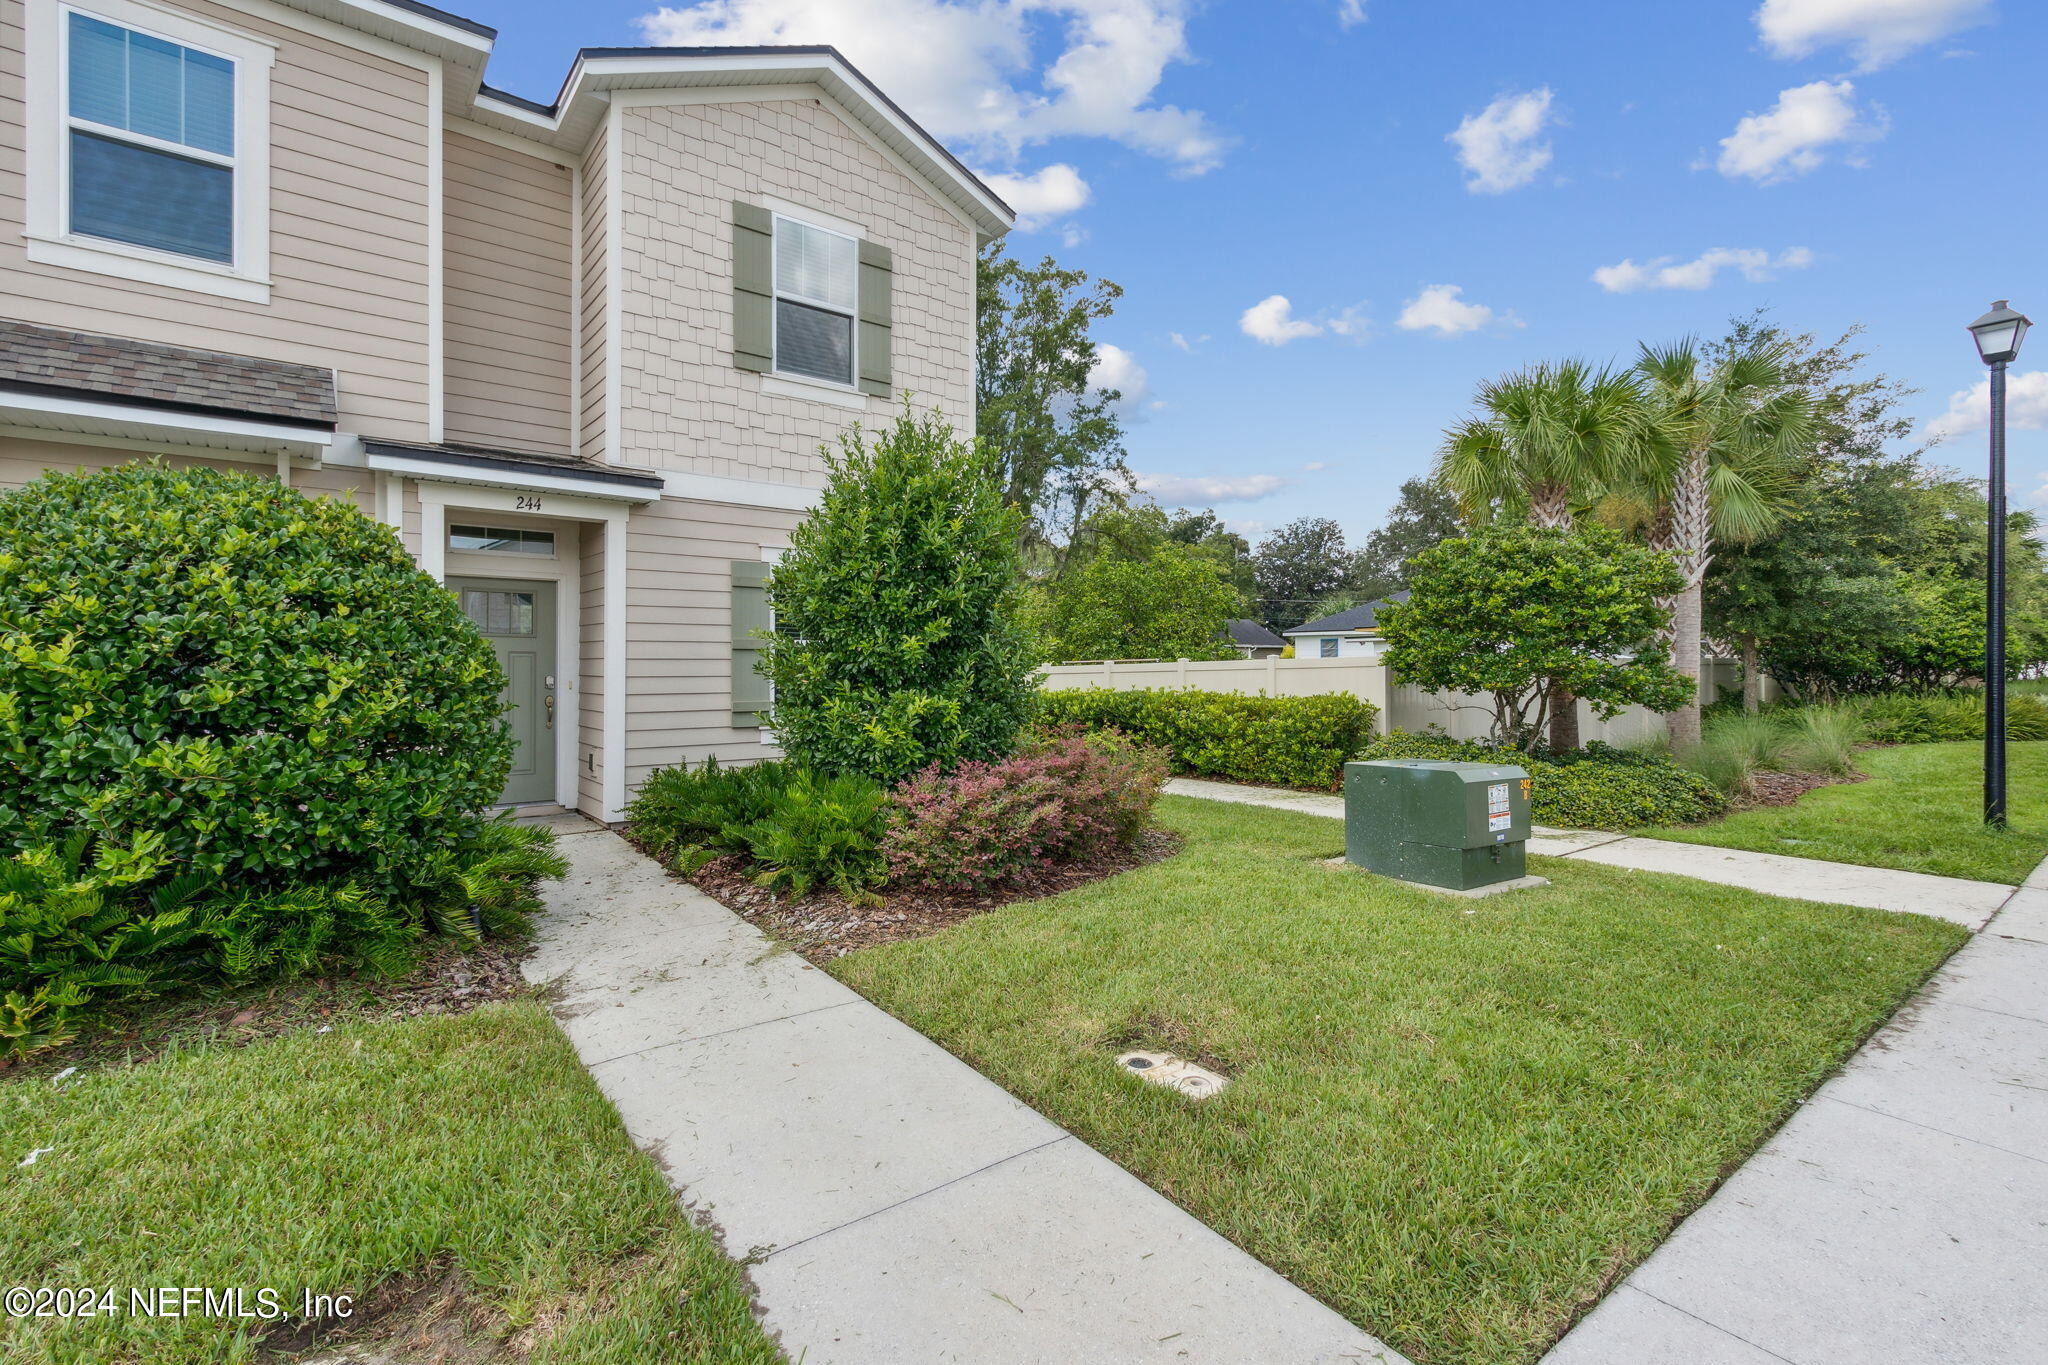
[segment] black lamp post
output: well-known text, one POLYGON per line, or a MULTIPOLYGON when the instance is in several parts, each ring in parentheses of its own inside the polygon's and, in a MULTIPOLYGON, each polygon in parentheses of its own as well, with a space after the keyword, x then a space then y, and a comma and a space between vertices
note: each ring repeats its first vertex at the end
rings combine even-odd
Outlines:
POLYGON ((1969 326, 1981 358, 1989 367, 1989 510, 1987 570, 1987 626, 1985 676, 1984 823, 1994 828, 2006 828, 2006 675, 2005 658, 2006 436, 2006 368, 2016 358, 2031 321, 2001 300, 1969 326))

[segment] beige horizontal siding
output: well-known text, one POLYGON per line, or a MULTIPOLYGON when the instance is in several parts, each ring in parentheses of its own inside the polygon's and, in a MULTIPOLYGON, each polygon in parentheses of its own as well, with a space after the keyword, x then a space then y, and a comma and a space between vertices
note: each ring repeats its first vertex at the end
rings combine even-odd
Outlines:
POLYGON ((266 18, 198 0, 180 0, 179 7, 201 18, 278 44, 271 73, 271 300, 265 305, 27 261, 23 242, 25 129, 19 119, 24 61, 20 4, 0 6, 0 189, 0 314, 47 325, 323 366, 337 371, 342 422, 349 429, 405 439, 425 438, 429 395, 427 299, 427 73, 266 18))
POLYGON ((571 174, 562 167, 459 134, 448 135, 444 163, 446 326, 444 429, 449 441, 565 455, 571 450, 573 282, 571 174))
MULTIPOLYGON (((72 442, 0 437, 0 490, 19 488, 46 473, 95 473, 159 456, 152 452, 116 449, 72 442)), ((373 474, 365 470, 331 467, 320 469, 294 469, 291 487, 309 496, 350 500, 368 515, 374 515, 373 474)), ((225 456, 215 457, 169 454, 160 457, 173 468, 206 467, 268 480, 275 479, 275 462, 268 458, 241 460, 225 456)))
POLYGON ((654 769, 716 756, 723 762, 749 762, 777 754, 754 730, 731 727, 731 563, 762 560, 764 547, 782 547, 801 517, 795 512, 666 498, 634 511, 628 524, 627 621, 627 783, 631 791, 654 769))
POLYGON ((582 165, 581 241, 580 306, 581 350, 578 447, 584 457, 602 459, 607 457, 605 423, 606 401, 606 283, 610 245, 607 240, 607 200, 610 190, 605 176, 607 131, 601 128, 591 141, 582 165))

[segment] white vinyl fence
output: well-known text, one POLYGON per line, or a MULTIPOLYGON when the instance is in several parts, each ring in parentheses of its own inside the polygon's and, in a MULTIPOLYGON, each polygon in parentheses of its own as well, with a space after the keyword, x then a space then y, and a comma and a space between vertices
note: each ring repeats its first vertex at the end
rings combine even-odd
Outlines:
MULTIPOLYGON (((1275 696, 1301 696, 1348 692, 1378 707, 1376 724, 1382 734, 1391 728, 1412 732, 1435 726, 1457 739, 1483 739, 1491 733, 1492 708, 1484 695, 1427 692, 1396 680, 1374 659, 1275 659, 1204 661, 1098 661, 1045 666, 1041 671, 1047 690, 1096 687, 1123 690, 1154 688, 1193 688, 1206 691, 1275 696)), ((1610 720, 1601 721, 1580 703, 1581 739, 1621 745, 1665 734, 1664 717, 1639 707, 1630 707, 1610 720)), ((1738 676, 1732 664, 1716 662, 1708 668, 1701 692, 1711 700, 1716 682, 1736 686, 1738 676)))

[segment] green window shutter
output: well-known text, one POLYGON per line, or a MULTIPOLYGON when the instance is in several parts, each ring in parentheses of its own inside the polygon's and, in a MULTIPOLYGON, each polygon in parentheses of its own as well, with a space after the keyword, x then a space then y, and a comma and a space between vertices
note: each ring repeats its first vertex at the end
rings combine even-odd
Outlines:
POLYGON ((893 259, 890 249, 863 239, 859 244, 858 315, 859 388, 869 394, 887 398, 892 394, 892 370, 891 366, 893 259))
POLYGON ((768 710, 772 697, 769 681, 756 670, 765 643, 756 632, 770 630, 771 620, 766 588, 770 566, 759 561, 732 561, 731 566, 731 627, 732 725, 754 729, 760 725, 759 713, 768 710))
POLYGON ((741 369, 766 372, 773 369, 773 216, 768 209, 739 201, 733 201, 733 232, 734 364, 741 369))

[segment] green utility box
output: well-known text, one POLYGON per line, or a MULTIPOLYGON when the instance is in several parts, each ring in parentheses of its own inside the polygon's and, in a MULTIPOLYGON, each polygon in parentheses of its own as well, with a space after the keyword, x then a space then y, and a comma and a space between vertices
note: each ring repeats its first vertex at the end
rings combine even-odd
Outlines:
POLYGON ((1526 844, 1530 831, 1530 779, 1522 767, 1476 762, 1381 760, 1345 764, 1346 854, 1349 861, 1390 877, 1458 890, 1470 890, 1526 876, 1526 844))

